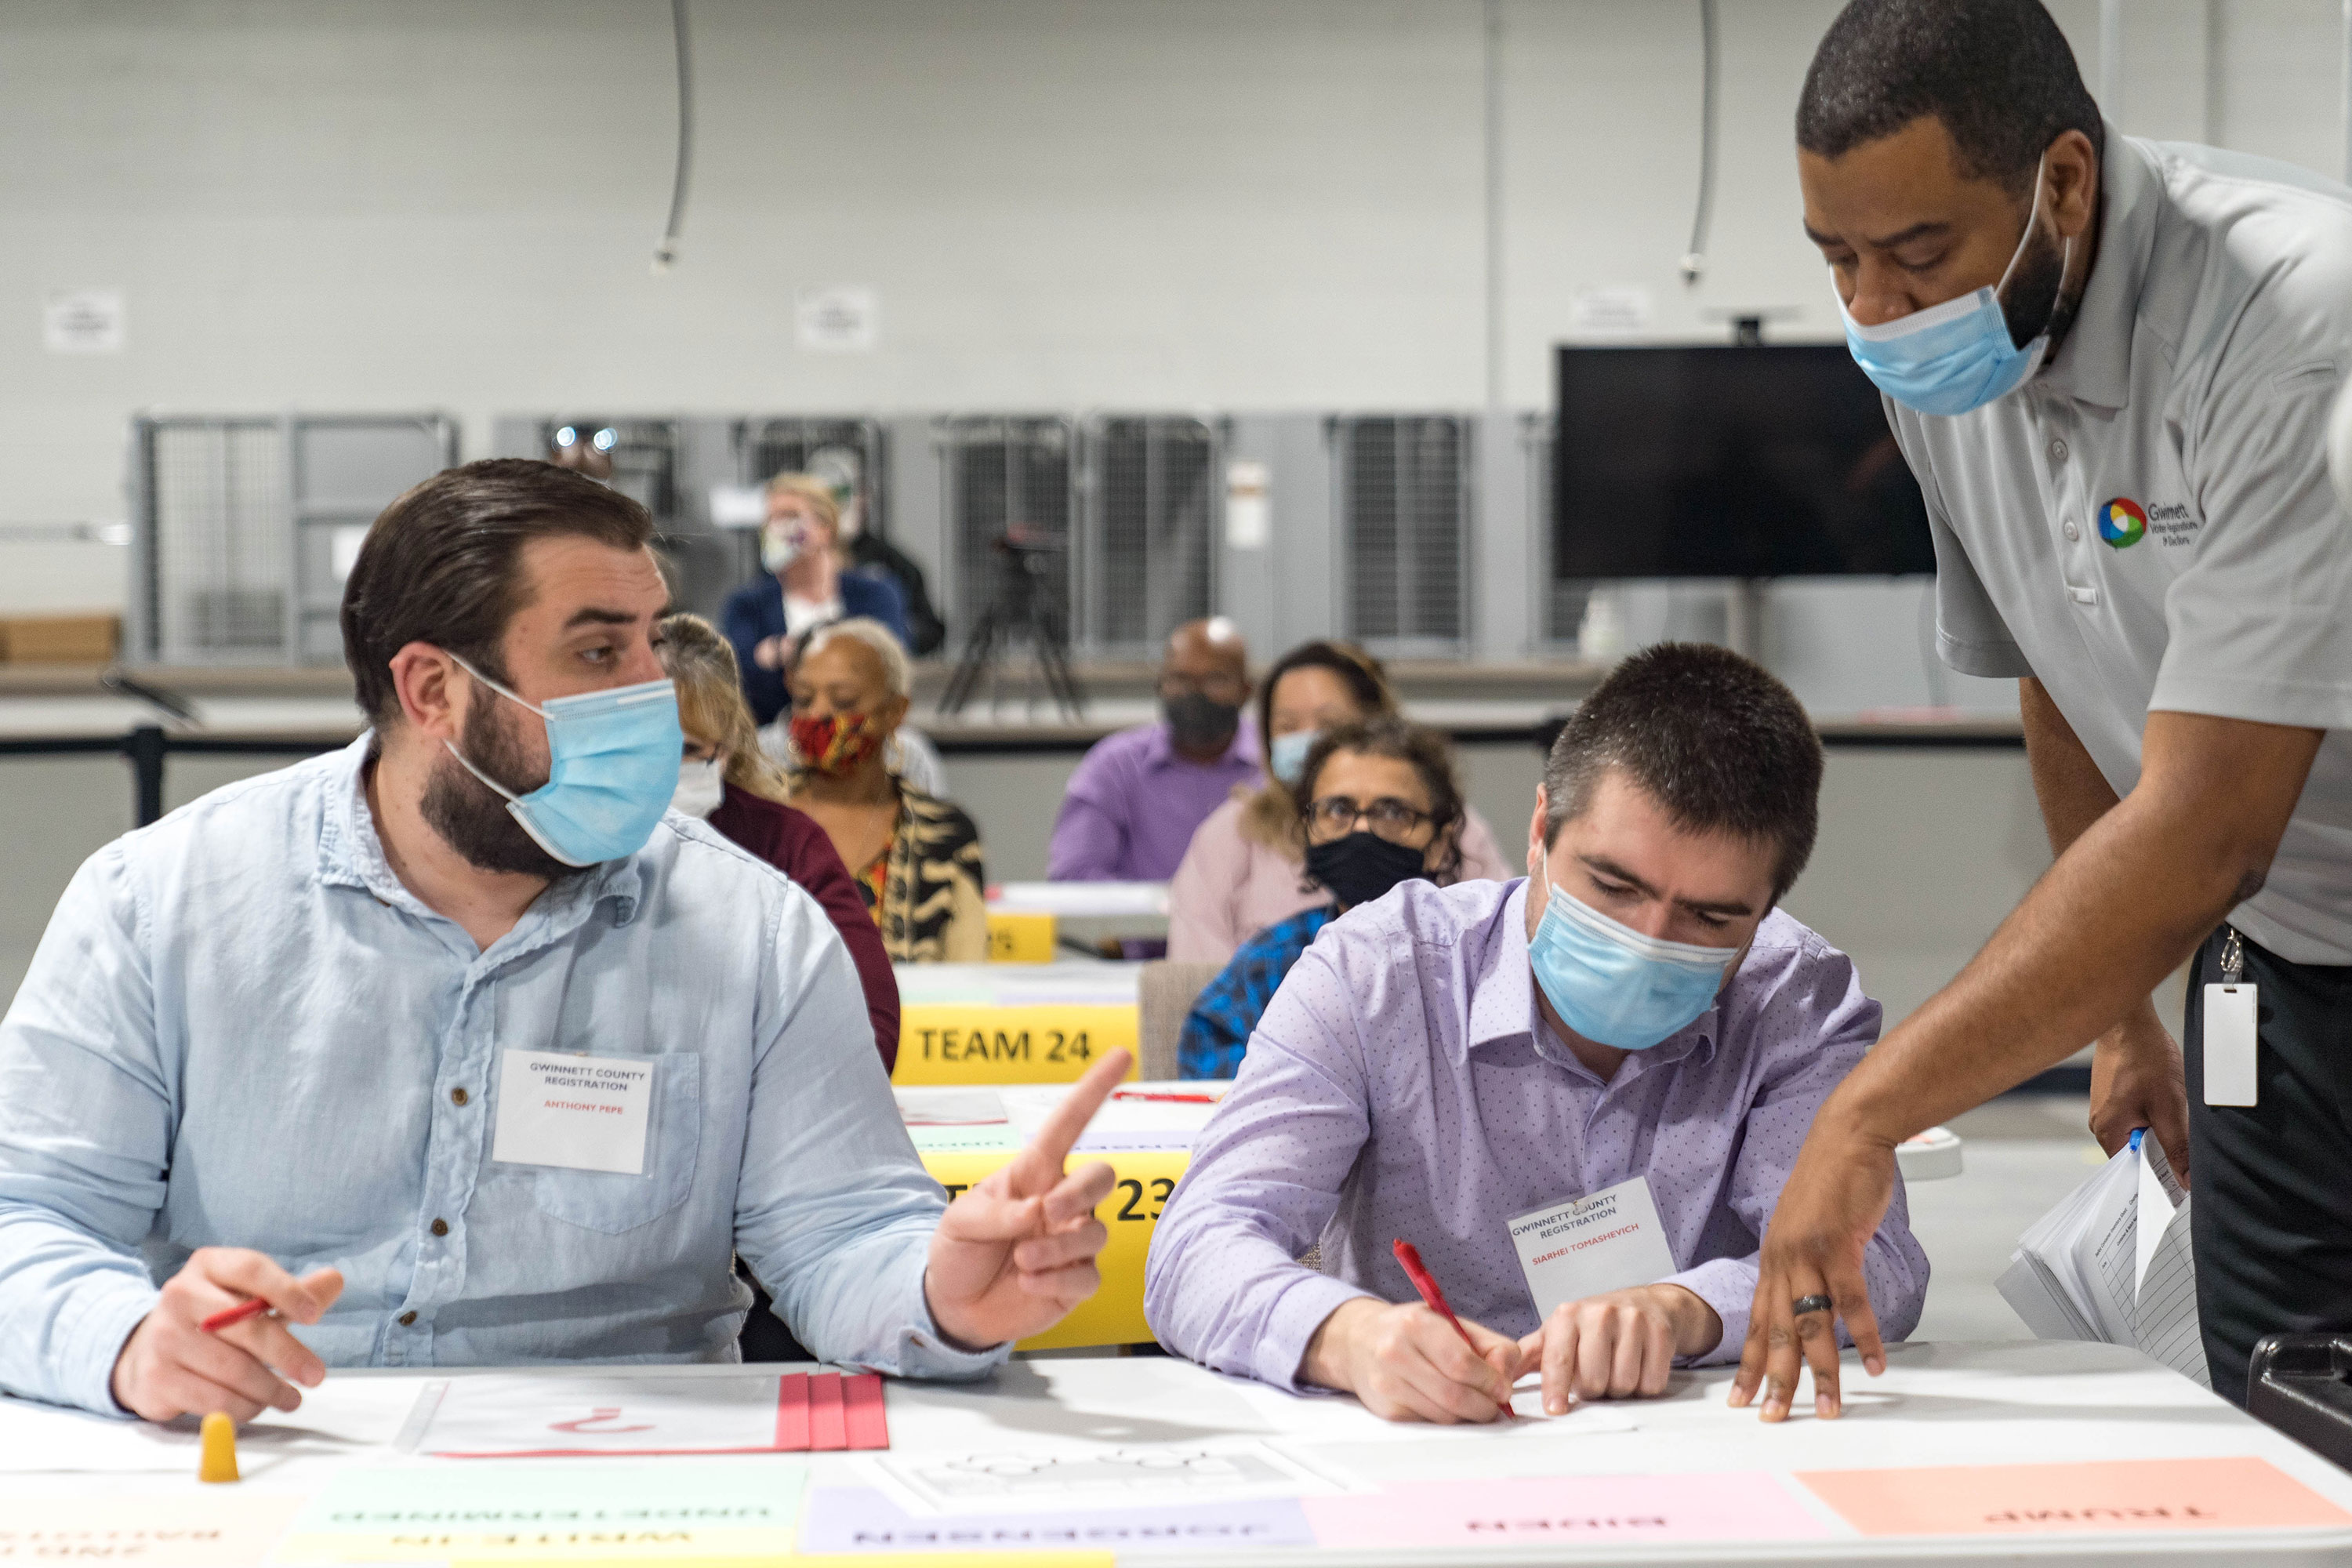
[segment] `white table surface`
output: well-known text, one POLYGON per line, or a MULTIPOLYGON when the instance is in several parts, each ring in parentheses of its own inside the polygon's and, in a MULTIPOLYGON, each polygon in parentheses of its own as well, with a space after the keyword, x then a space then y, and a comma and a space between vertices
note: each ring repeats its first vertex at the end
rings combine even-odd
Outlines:
MULTIPOLYGON (((1869 1381, 1853 1368, 1849 1415, 1835 1423, 1802 1417, 1771 1429, 1721 1402, 1729 1369, 1678 1374, 1668 1396, 1496 1427, 1438 1429, 1381 1423, 1348 1398, 1300 1399, 1169 1358, 1045 1357, 1015 1363, 992 1382, 976 1385, 890 1384, 887 1402, 894 1453, 982 1449, 1066 1453, 1099 1447, 1258 1438, 1314 1467, 1374 1483, 1538 1476, 1702 1473, 2250 1456, 2263 1458, 2337 1505, 2352 1510, 2352 1477, 2135 1352, 2109 1346, 2028 1342, 1897 1346, 1885 1378, 1869 1381)), ((2352 1563, 2352 1529, 2251 1532, 2129 1532, 1630 1546, 1501 1547, 1463 1554, 1479 1563, 1989 1563, 1992 1562, 2352 1563)), ((0 1511, 12 1497, 186 1495, 196 1490, 194 1436, 0 1399, 0 1511)), ((458 1372, 337 1373, 292 1416, 265 1418, 240 1443, 246 1489, 287 1495, 313 1493, 343 1466, 499 1462, 406 1459, 391 1447, 422 1384, 458 1372)), ((1126 1557, 1146 1563, 1428 1563, 1431 1552, 1221 1549, 1126 1557)), ((870 1485, 859 1456, 808 1455, 812 1485, 870 1485)), ((729 1375, 740 1368, 596 1368, 593 1375, 729 1375)))

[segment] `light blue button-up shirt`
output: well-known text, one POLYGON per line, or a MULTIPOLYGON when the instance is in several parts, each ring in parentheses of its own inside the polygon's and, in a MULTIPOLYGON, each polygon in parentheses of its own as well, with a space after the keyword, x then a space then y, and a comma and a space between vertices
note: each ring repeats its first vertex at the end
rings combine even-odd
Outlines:
POLYGON ((699 823, 669 814, 642 851, 552 887, 488 951, 408 891, 388 868, 364 796, 368 736, 346 751, 224 788, 93 855, 64 894, 0 1031, 0 1389, 111 1413, 110 1372, 122 1343, 193 1249, 210 1245, 256 1247, 298 1274, 331 1264, 348 1286, 321 1324, 296 1331, 332 1367, 731 1360, 750 1298, 730 1264, 739 1249, 803 1344, 821 1358, 911 1375, 976 1375, 1004 1356, 952 1351, 928 1315, 921 1274, 944 1194, 921 1166, 893 1105, 851 959, 810 896, 699 823), (492 1158, 501 1052, 514 1049, 649 1059, 655 1069, 643 1175, 515 1163, 492 1158))

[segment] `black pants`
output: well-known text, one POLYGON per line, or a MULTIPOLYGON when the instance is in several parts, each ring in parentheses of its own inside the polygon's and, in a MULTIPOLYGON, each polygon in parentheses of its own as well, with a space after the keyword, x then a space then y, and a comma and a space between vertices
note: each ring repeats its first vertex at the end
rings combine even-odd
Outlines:
POLYGON ((2226 928, 2203 944, 2190 973, 2184 1043, 2190 1118, 2192 1238, 2202 1331, 2214 1391, 2243 1405, 2252 1349, 2266 1333, 2352 1330, 2352 967, 2294 964, 2242 938, 2245 980, 2258 986, 2258 1105, 2247 1109, 2203 1104, 2203 984, 2218 981, 2226 928))

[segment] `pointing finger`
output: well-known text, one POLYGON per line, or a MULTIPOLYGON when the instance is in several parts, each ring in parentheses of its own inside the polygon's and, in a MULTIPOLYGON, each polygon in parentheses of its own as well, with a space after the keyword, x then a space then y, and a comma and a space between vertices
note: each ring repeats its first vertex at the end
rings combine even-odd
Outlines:
POLYGON ((1123 1048, 1113 1048, 1090 1068, 1046 1119, 1013 1163, 1021 1169, 1021 1184, 1026 1191, 1047 1184, 1060 1173, 1065 1161, 1091 1120, 1129 1071, 1134 1058, 1123 1048))

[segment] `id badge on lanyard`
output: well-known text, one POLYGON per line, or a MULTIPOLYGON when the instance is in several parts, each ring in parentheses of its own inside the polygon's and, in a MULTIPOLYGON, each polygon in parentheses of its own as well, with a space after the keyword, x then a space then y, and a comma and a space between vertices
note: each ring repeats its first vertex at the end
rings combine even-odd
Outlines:
POLYGON ((2229 927, 2221 963, 2221 981, 2205 985, 2203 992, 2202 1058, 2204 1100, 2209 1106, 2251 1108, 2257 1104, 2257 986, 2243 981, 2242 948, 2238 931, 2229 927))

